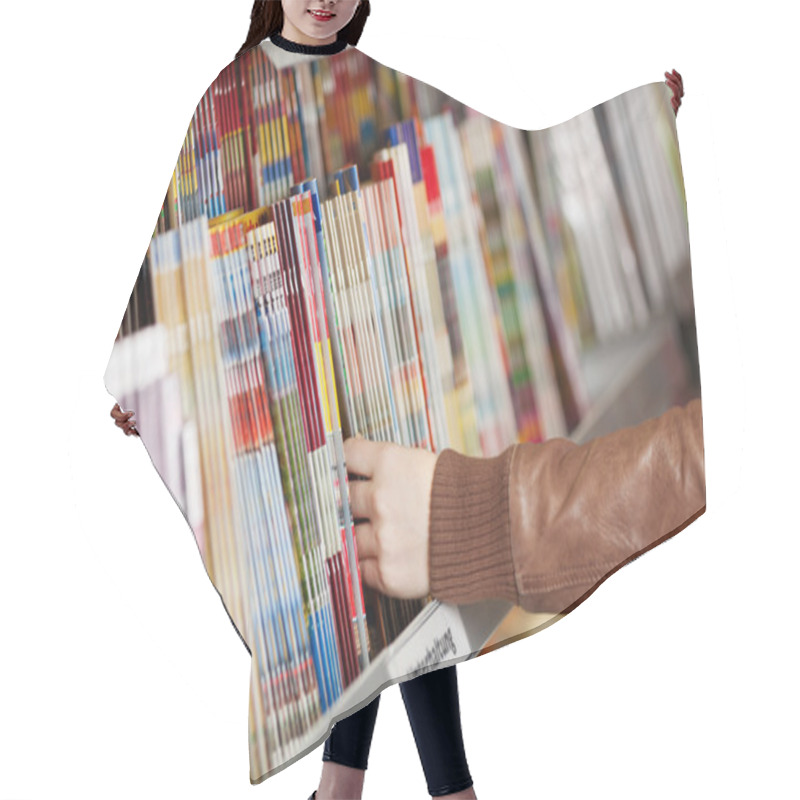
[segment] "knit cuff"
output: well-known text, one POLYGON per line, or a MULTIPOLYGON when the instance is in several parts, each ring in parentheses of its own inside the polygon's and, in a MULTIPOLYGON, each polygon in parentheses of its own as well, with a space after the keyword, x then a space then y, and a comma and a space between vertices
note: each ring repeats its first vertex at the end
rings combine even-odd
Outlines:
POLYGON ((490 598, 502 598, 517 605, 518 599, 511 543, 509 501, 509 476, 515 447, 511 447, 495 458, 471 458, 447 449, 439 455, 435 469, 431 494, 429 536, 429 569, 431 594, 440 601, 456 604, 471 603, 490 598))

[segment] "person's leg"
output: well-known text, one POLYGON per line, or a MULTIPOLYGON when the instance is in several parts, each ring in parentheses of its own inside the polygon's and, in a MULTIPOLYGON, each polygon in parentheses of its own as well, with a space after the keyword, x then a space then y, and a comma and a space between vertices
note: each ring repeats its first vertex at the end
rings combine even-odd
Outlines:
POLYGON ((467 763, 462 734, 456 668, 452 666, 424 674, 400 685, 430 795, 434 797, 452 796, 460 798, 475 797, 472 780, 467 763))
POLYGON ((315 800, 358 800, 361 796, 380 699, 380 694, 372 702, 353 714, 335 723, 329 736, 324 745, 322 773, 315 800))

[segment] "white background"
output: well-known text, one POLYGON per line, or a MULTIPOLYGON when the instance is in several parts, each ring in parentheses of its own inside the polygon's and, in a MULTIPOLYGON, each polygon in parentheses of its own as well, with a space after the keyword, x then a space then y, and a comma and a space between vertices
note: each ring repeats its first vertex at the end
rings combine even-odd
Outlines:
MULTIPOLYGON (((617 574, 567 619, 537 635, 459 668, 464 736, 479 798, 777 798, 798 796, 796 650, 798 420, 793 364, 797 359, 797 71, 788 2, 571 2, 375 0, 361 48, 380 61, 427 81, 506 123, 529 128, 549 127, 677 68, 687 89, 677 124, 687 193, 704 405, 708 512, 685 532, 617 574)), ((304 800, 318 784, 321 749, 256 788, 249 785, 247 730, 249 659, 202 566, 193 536, 139 441, 115 429, 102 376, 189 120, 199 98, 245 39, 250 0, 140 0, 122 3, 82 1, 11 3, 3 12, 2 416, 3 510, 0 587, 0 799, 274 798, 304 800)), ((383 693, 364 798, 423 798, 428 795, 398 690, 383 693)))

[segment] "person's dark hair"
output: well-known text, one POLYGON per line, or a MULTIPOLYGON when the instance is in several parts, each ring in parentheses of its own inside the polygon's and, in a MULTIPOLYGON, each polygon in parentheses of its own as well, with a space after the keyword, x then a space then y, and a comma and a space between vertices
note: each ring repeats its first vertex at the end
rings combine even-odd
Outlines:
MULTIPOLYGON (((236 54, 237 58, 243 53, 274 34, 282 31, 284 22, 283 9, 280 0, 254 0, 251 16, 250 27, 245 41, 236 54)), ((366 20, 370 13, 370 0, 361 0, 351 21, 339 31, 337 38, 346 40, 348 44, 355 46, 358 42, 363 31, 366 20)))

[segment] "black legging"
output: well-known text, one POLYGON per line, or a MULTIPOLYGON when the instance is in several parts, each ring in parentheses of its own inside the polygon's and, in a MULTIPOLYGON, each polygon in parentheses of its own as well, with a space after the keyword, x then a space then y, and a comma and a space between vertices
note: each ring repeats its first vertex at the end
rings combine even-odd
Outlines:
MULTIPOLYGON (((461 791, 473 785, 466 759, 461 728, 456 666, 452 666, 430 672, 400 684, 401 691, 425 776, 429 794, 434 797, 461 791)), ((323 761, 329 761, 366 771, 380 698, 379 694, 370 704, 335 724, 324 746, 323 761)))

